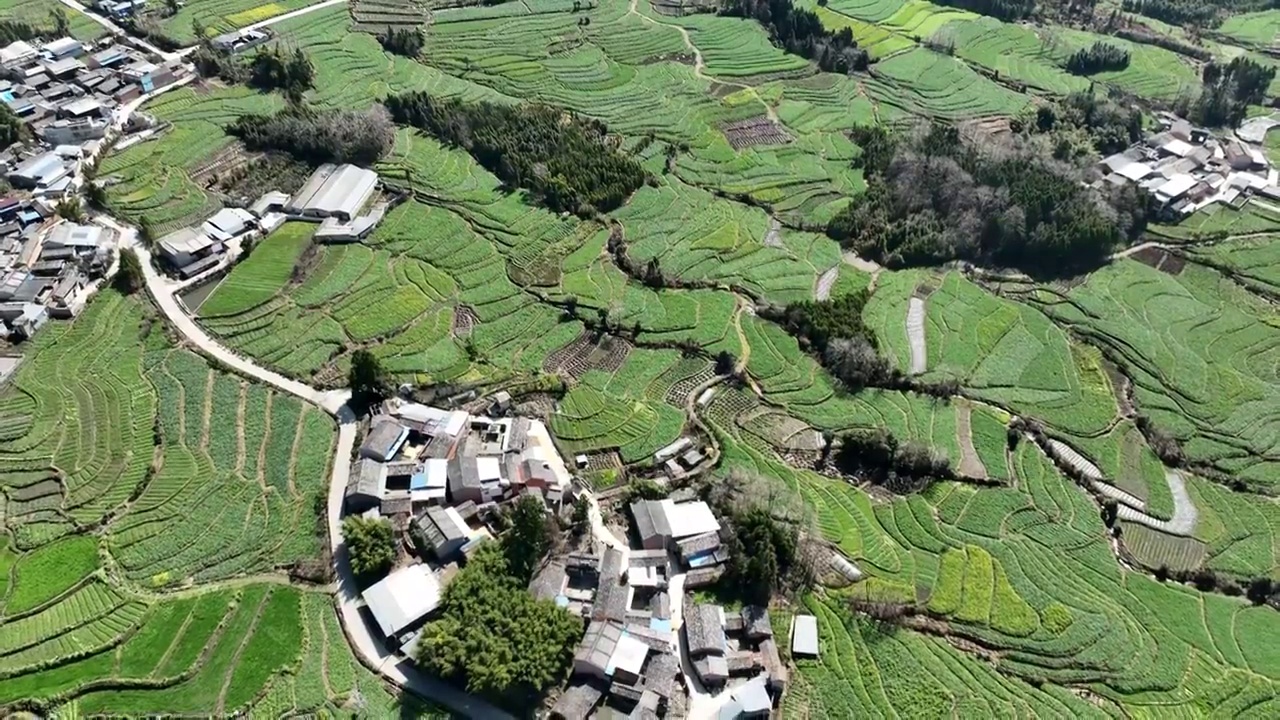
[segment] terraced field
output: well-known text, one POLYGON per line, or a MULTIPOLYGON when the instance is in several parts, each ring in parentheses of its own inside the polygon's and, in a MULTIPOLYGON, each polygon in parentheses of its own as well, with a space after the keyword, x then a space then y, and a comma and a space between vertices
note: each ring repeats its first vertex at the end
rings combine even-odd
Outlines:
POLYGON ((197 40, 194 34, 193 23, 198 22, 205 28, 207 36, 215 36, 269 19, 314 4, 313 0, 272 0, 265 2, 258 0, 189 0, 182 4, 178 12, 165 18, 160 25, 166 35, 181 45, 189 45, 197 40))
POLYGON ((136 223, 146 217, 157 236, 182 226, 205 220, 222 206, 221 199, 192 176, 232 144, 232 140, 223 130, 224 125, 244 113, 269 111, 283 105, 281 98, 240 87, 201 89, 183 88, 166 93, 147 105, 145 111, 166 125, 152 138, 105 157, 99 169, 99 176, 107 183, 108 205, 114 215, 136 223))
MULTIPOLYGON (((1184 246, 1189 263, 1176 274, 1126 259, 1070 283, 977 282, 960 270, 889 271, 848 257, 820 229, 866 185, 849 132, 855 125, 1003 119, 1091 83, 1167 103, 1199 87, 1198 66, 1166 49, 1114 40, 1132 53, 1129 68, 1083 79, 1064 72, 1065 59, 1100 36, 1063 28, 1007 23, 919 0, 801 0, 829 28, 849 28, 875 61, 868 72, 836 76, 774 46, 759 22, 709 14, 665 15, 650 3, 533 1, 432 10, 420 59, 385 54, 371 31, 422 17, 419 6, 387 1, 336 6, 274 25, 284 46, 306 48, 317 72, 309 104, 359 109, 402 90, 502 103, 543 102, 604 122, 618 148, 634 155, 651 177, 616 211, 586 220, 545 211, 480 167, 468 153, 403 127, 377 169, 386 185, 410 194, 363 243, 313 245, 307 225, 288 225, 261 243, 194 312, 227 346, 285 374, 330 387, 342 384, 352 350, 369 348, 399 380, 565 388, 549 407, 549 425, 564 453, 586 454, 601 484, 616 482, 618 464, 649 466, 654 451, 697 429, 685 414, 689 401, 714 434, 722 466, 761 474, 798 495, 813 514, 813 530, 865 573, 860 583, 817 589, 774 617, 803 609, 819 617, 822 659, 800 661, 783 709, 788 716, 1276 716, 1280 667, 1268 639, 1280 635, 1279 614, 1236 598, 1149 579, 1147 570, 1212 571, 1236 584, 1275 574, 1280 558, 1273 417, 1274 254, 1267 236, 1198 244, 1208 234, 1280 233, 1280 217, 1259 203, 1205 211, 1154 232, 1184 246), (863 319, 892 363, 920 383, 955 383, 964 398, 843 386, 758 306, 828 298, 871 287, 863 319), (924 492, 901 498, 817 473, 828 441, 850 430, 886 429, 941 454, 963 482, 935 482, 924 492), (1139 416, 1177 437, 1191 462, 1174 473, 1159 461, 1139 416), (855 610, 867 601, 909 604, 917 614, 892 632, 855 610), (1067 455, 1008 429, 1018 415, 1090 470, 1083 487, 1064 476, 1067 455), (1123 499, 1114 545, 1098 513, 1103 497, 1123 499), (743 382, 713 382, 721 351, 743 369, 743 382)), ((222 580, 278 571, 316 555, 312 510, 327 464, 333 429, 321 412, 221 372, 167 341, 138 304, 108 294, 75 324, 51 327, 0 402, 0 482, 7 533, 0 542, 0 692, 87 714, 341 715, 361 701, 365 717, 407 713, 350 656, 325 597, 284 586, 222 580), (37 668, 34 652, 60 660, 37 668)), ((240 114, 282 107, 277 95, 213 86, 167 94, 149 109, 173 128, 104 161, 112 212, 165 230, 202 218, 222 203, 199 172, 234 149, 220 126, 240 114)), ((172 21, 177 34, 198 14, 215 30, 243 25, 296 7, 199 0, 172 21)), ((1256 26, 1223 25, 1244 44, 1256 26)))

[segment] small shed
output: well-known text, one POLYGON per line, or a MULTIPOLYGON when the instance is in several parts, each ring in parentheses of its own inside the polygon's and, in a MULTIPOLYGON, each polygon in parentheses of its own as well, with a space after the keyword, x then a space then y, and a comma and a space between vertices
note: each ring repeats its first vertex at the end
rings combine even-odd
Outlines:
POLYGON ((819 644, 816 617, 811 615, 798 615, 793 618, 792 629, 792 657, 802 657, 817 658, 819 654, 819 644))

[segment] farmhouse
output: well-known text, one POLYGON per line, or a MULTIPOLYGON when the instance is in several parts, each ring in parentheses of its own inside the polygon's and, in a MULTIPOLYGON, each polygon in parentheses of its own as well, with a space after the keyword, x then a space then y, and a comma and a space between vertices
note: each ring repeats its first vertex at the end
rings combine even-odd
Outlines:
POLYGON ((180 271, 184 271, 202 259, 210 257, 222 250, 222 244, 200 231, 193 228, 181 228, 161 238, 157 244, 165 260, 180 271))
POLYGON ((401 638, 424 623, 440 604, 441 590, 439 581, 427 565, 415 565, 395 571, 363 592, 362 597, 383 635, 391 643, 398 646, 401 638))
POLYGON ((378 182, 377 174, 373 171, 349 164, 338 166, 326 164, 318 168, 284 209, 291 214, 320 219, 332 217, 342 221, 349 221, 365 206, 374 193, 378 182))
POLYGON ((201 228, 204 234, 216 241, 224 243, 249 232, 254 226, 256 221, 253 215, 241 208, 224 208, 216 213, 202 224, 201 228))
POLYGON ((454 507, 446 508, 433 505, 411 521, 411 530, 417 526, 426 547, 420 549, 430 551, 440 562, 449 562, 459 552, 469 539, 468 527, 454 507))
POLYGON ((390 461, 400 450, 408 438, 410 430, 389 418, 381 418, 375 421, 359 450, 360 456, 382 463, 390 461))
POLYGON ((645 549, 664 549, 672 542, 710 533, 718 533, 720 526, 709 506, 703 501, 676 503, 669 499, 654 501, 638 501, 631 504, 631 510, 642 545, 645 549))
POLYGON ((369 458, 362 458, 355 463, 351 469, 345 494, 346 509, 348 513, 361 513, 380 505, 385 491, 387 472, 385 465, 369 458))

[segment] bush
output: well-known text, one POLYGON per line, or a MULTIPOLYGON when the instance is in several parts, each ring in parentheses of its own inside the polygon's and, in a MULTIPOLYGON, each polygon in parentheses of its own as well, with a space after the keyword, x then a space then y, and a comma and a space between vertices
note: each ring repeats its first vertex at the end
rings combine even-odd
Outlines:
POLYGON ((113 287, 123 294, 130 295, 139 291, 145 284, 145 275, 140 261, 135 251, 127 247, 120 250, 118 271, 112 280, 113 287))
POLYGON ((849 27, 833 32, 825 28, 816 14, 810 10, 795 8, 790 0, 727 0, 721 7, 719 13, 726 16, 755 19, 769 31, 771 42, 786 51, 815 61, 819 68, 825 71, 847 74, 851 72, 865 70, 869 64, 869 54, 864 50, 859 48, 849 27))
POLYGON ((390 522, 384 519, 368 519, 358 516, 349 516, 342 521, 342 532, 348 551, 352 571, 361 582, 367 584, 374 582, 387 574, 395 562, 396 548, 394 532, 390 522))
POLYGON ((841 471, 884 486, 894 492, 904 494, 923 491, 933 479, 951 479, 954 475, 946 459, 933 452, 928 446, 914 441, 900 442, 890 431, 880 428, 875 430, 862 430, 844 434, 835 457, 836 465, 841 471))
POLYGON ((389 26, 384 32, 378 35, 378 39, 383 48, 391 53, 415 59, 421 52, 425 44, 425 38, 420 28, 416 27, 408 28, 397 28, 389 26))

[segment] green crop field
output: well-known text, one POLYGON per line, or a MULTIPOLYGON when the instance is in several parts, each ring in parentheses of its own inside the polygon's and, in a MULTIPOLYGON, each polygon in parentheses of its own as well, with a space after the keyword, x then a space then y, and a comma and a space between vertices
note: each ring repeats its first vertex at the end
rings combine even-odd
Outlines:
MULTIPOLYGON (((829 221, 883 179, 855 128, 954 124, 975 135, 1031 132, 1043 108, 1071 93, 1090 92, 1150 111, 1199 94, 1204 61, 1181 53, 1262 58, 1276 35, 1275 11, 1237 15, 1200 32, 1124 13, 1115 22, 1174 40, 1142 42, 1058 24, 1042 11, 1015 22, 921 0, 795 0, 828 32, 850 32, 870 66, 835 74, 827 39, 770 37, 782 25, 694 10, 692 3, 538 1, 476 4, 358 0, 272 22, 278 47, 306 52, 315 77, 300 99, 207 78, 149 101, 156 131, 111 149, 98 170, 110 215, 161 234, 202 221, 226 203, 217 180, 252 156, 224 130, 236 117, 288 107, 361 110, 410 90, 468 102, 549 105, 605 128, 604 142, 643 168, 643 184, 610 211, 556 212, 469 142, 443 143, 420 128, 400 127, 374 167, 393 208, 361 242, 317 244, 311 223, 288 222, 254 245, 189 312, 216 341, 252 362, 325 391, 344 387, 355 350, 370 350, 394 383, 510 391, 544 418, 562 455, 587 455, 582 484, 601 490, 656 473, 654 452, 686 436, 718 459, 712 479, 757 474, 801 506, 806 536, 855 565, 820 564, 816 583, 770 607, 779 635, 799 612, 817 616, 822 656, 790 661, 793 681, 779 703, 784 717, 1280 717, 1280 613, 1242 597, 1254 578, 1280 578, 1280 449, 1277 356, 1280 213, 1267 201, 1208 206, 1176 224, 1150 223, 1146 238, 1165 243, 1073 278, 1046 279, 961 263, 915 268, 912 252, 854 255, 827 234, 829 221), (864 386, 795 327, 806 309, 785 306, 866 291, 860 318, 838 318, 840 332, 861 323, 887 367, 864 386), (922 490, 905 496, 841 472, 843 434, 883 431, 936 459, 922 490), (1129 52, 1128 67, 1080 77, 1065 70, 1070 57, 1099 41, 1129 52), (375 34, 387 26, 422 28, 424 47, 414 58, 387 52, 375 34)), ((75 321, 55 321, 24 347, 20 369, 0 390, 0 710, 23 707, 53 716, 421 717, 434 712, 397 696, 353 657, 328 594, 285 579, 286 572, 326 560, 316 512, 328 488, 335 424, 320 409, 216 367, 191 351, 148 303, 105 291, 75 321)), ((193 19, 213 34, 262 22, 317 3, 190 0, 158 28, 180 44, 194 41, 193 19)), ((1054 161, 1092 164, 1084 131, 1057 128, 1054 161)), ((0 17, 34 17, 53 5, 0 3, 0 17)))
POLYGON ((52 29, 55 25, 51 14, 56 11, 64 12, 71 36, 83 41, 94 40, 107 35, 107 30, 102 25, 54 0, 0 0, 0 20, 19 22, 41 29, 52 29))

